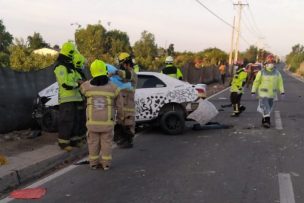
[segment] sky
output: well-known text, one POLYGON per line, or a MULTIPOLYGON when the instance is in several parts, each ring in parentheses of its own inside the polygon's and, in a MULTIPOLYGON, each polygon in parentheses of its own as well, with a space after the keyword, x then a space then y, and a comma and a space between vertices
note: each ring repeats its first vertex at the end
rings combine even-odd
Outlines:
MULTIPOLYGON (((167 48, 173 42, 176 51, 201 51, 207 48, 216 47, 225 51, 230 52, 233 18, 238 12, 238 8, 232 5, 240 0, 198 0, 225 21, 225 23, 217 18, 209 12, 195 0, 79 0, 0 0, 0 19, 2 19, 7 30, 15 37, 24 39, 35 32, 39 32, 43 36, 44 40, 52 45, 59 44, 74 38, 74 33, 77 26, 74 24, 79 24, 84 27, 89 24, 95 24, 99 22, 108 30, 118 29, 125 32, 129 35, 131 44, 140 39, 141 32, 146 30, 154 35, 158 46, 167 48)), ((280 56, 284 56, 290 52, 292 46, 299 43, 304 45, 304 0, 242 0, 241 2, 249 5, 243 7, 241 21, 240 51, 245 51, 251 45, 259 46, 280 56)))

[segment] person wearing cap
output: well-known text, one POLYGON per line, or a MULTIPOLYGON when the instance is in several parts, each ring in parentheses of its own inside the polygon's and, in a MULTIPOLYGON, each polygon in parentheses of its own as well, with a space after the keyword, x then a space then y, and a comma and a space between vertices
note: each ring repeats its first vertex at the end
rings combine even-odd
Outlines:
POLYGON ((230 93, 231 91, 230 98, 233 109, 233 114, 232 112, 231 117, 238 117, 242 111, 243 112, 246 108, 246 107, 241 105, 241 98, 244 92, 243 88, 246 82, 247 77, 247 73, 245 68, 240 64, 236 70, 235 73, 231 82, 230 93))
POLYGON ((165 60, 165 64, 166 64, 162 71, 160 72, 174 78, 181 80, 183 79, 183 75, 180 69, 175 66, 174 67, 173 61, 173 57, 171 56, 167 56, 165 60))
POLYGON ((77 80, 75 68, 73 64, 73 58, 76 51, 75 45, 71 42, 67 42, 63 44, 58 57, 54 71, 59 88, 58 96, 59 100, 59 109, 58 132, 58 144, 60 148, 66 151, 72 151, 72 146, 71 139, 74 135, 78 133, 78 126, 77 122, 78 120, 77 107, 82 100, 83 100, 79 90, 80 82, 79 84, 77 80))
POLYGON ((86 110, 87 120, 86 124, 88 131, 87 136, 87 140, 89 151, 89 160, 91 169, 96 169, 100 166, 105 170, 110 169, 112 157, 112 149, 113 131, 115 119, 115 109, 117 109, 120 116, 120 111, 122 103, 120 102, 118 97, 120 89, 110 81, 107 75, 107 69, 106 65, 103 61, 99 60, 95 60, 90 67, 90 71, 93 79, 87 81, 82 84, 80 88, 81 92, 87 99, 87 103, 86 110))
POLYGON ((277 97, 277 93, 280 92, 282 99, 285 95, 283 81, 281 74, 276 68, 275 65, 275 60, 274 56, 271 54, 266 57, 266 62, 264 68, 258 72, 254 81, 253 84, 251 92, 251 93, 254 98, 256 93, 257 93, 259 98, 258 110, 262 115, 262 126, 266 128, 270 128, 270 118, 272 110, 273 110, 274 100, 277 97))
POLYGON ((133 139, 135 135, 135 92, 137 81, 137 76, 133 69, 134 65, 131 57, 127 52, 123 52, 118 55, 119 67, 118 74, 122 79, 123 83, 131 83, 131 88, 122 89, 119 95, 123 104, 122 109, 120 109, 121 114, 118 113, 117 123, 114 130, 115 134, 114 136, 114 140, 120 148, 133 148, 133 139))

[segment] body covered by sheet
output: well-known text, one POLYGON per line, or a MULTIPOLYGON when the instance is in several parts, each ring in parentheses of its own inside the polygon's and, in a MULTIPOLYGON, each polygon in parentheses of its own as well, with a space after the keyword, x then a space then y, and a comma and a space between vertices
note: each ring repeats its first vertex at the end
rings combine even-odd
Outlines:
POLYGON ((199 104, 198 108, 195 111, 190 114, 189 114, 187 118, 190 119, 197 121, 199 124, 204 125, 210 121, 212 119, 218 114, 218 110, 216 108, 212 103, 207 100, 201 100, 200 99, 199 104))

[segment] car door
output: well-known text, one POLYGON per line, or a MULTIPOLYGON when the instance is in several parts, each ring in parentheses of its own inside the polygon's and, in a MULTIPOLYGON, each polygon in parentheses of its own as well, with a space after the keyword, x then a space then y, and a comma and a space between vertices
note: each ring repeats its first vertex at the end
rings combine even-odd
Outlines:
POLYGON ((165 102, 165 97, 167 93, 167 87, 166 83, 159 78, 153 75, 138 74, 138 80, 135 95, 135 101, 136 115, 135 119, 137 122, 140 121, 147 121, 155 119, 158 115, 158 112, 162 106, 165 102))

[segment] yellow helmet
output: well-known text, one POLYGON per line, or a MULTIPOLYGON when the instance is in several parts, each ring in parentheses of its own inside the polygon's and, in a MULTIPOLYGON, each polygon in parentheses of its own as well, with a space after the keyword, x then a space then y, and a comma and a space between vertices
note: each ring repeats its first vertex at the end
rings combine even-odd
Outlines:
POLYGON ((73 63, 76 69, 77 68, 82 69, 83 67, 83 63, 84 65, 85 60, 84 56, 77 52, 76 54, 75 52, 73 59, 73 63))
POLYGON ((75 45, 71 42, 67 42, 63 44, 61 50, 60 49, 60 54, 64 55, 70 58, 73 58, 74 53, 76 49, 75 45))
POLYGON ((118 57, 119 63, 125 62, 127 60, 131 58, 129 54, 125 52, 123 52, 119 54, 118 57))
POLYGON ((93 61, 90 67, 90 71, 93 78, 100 76, 107 75, 107 68, 105 63, 101 60, 96 59, 96 60, 93 61))

